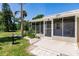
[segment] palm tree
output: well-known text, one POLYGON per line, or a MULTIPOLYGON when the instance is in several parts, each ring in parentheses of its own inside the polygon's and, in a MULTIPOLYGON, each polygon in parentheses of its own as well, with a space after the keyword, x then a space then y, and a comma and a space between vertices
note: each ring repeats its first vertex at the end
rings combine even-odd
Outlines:
POLYGON ((21 3, 20 5, 21 9, 22 10, 18 11, 15 12, 15 16, 19 11, 21 13, 21 18, 20 16, 21 20, 21 35, 23 38, 24 35, 23 31, 24 33, 24 19, 27 15, 27 13, 24 9, 23 11, 23 4, 21 3))

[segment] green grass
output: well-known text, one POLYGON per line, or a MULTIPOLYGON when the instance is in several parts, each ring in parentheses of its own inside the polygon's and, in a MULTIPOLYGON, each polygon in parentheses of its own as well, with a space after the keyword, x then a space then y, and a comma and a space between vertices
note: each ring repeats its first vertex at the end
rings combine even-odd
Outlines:
MULTIPOLYGON (((13 32, 0 32, 0 56, 31 56, 32 54, 27 51, 27 47, 28 48, 30 44, 29 44, 28 40, 24 39, 16 38, 15 41, 16 44, 12 45, 12 38, 10 37, 12 33, 13 32)), ((18 32, 14 32, 17 33, 18 36, 20 34, 18 32)))
POLYGON ((0 32, 0 37, 5 37, 8 36, 6 37, 10 36, 9 37, 13 34, 20 35, 20 32, 18 31, 16 32, 0 32))

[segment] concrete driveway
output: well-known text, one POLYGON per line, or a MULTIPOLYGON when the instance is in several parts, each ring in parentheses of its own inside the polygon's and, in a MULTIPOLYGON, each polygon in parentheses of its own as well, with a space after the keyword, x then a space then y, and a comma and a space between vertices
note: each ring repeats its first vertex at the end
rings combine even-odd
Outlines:
POLYGON ((79 55, 77 45, 74 43, 68 42, 57 40, 54 39, 54 40, 46 38, 42 38, 41 40, 33 44, 33 46, 36 46, 34 48, 30 50, 31 53, 38 56, 75 56, 79 55))

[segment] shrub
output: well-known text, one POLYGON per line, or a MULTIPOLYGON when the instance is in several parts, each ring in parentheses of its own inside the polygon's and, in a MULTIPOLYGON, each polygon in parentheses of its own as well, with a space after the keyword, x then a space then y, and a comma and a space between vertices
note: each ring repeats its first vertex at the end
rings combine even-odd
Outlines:
POLYGON ((33 31, 35 30, 30 29, 26 34, 26 36, 29 36, 31 38, 35 38, 36 36, 35 32, 33 31))

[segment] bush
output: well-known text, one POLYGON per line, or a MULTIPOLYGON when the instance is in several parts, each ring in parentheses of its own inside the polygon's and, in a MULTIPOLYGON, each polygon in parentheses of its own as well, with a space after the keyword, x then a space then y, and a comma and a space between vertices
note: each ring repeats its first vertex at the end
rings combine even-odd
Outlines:
POLYGON ((31 38, 35 38, 36 36, 35 32, 31 29, 26 33, 26 36, 29 36, 31 38))
POLYGON ((33 33, 28 33, 27 37, 28 36, 31 38, 35 38, 35 34, 33 33))

